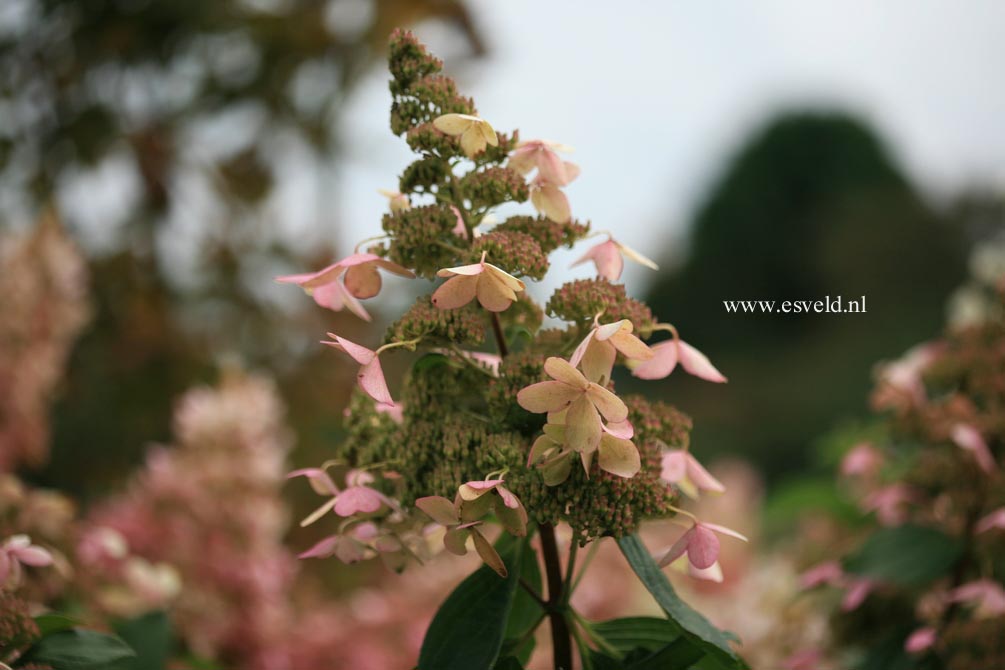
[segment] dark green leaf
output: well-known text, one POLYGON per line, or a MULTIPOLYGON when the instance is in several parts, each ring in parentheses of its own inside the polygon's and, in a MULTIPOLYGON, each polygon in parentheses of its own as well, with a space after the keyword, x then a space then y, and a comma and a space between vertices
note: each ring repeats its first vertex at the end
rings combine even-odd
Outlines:
POLYGON ((137 654, 123 641, 116 637, 87 630, 73 629, 54 633, 46 636, 24 654, 19 662, 23 664, 31 663, 51 666, 60 670, 131 670, 131 663, 137 654))
POLYGON ((33 618, 39 629, 41 637, 65 630, 69 630, 80 623, 71 618, 60 614, 45 614, 33 618))
POLYGON ((669 581, 636 534, 618 539, 618 543, 629 564, 649 591, 666 613, 670 620, 689 641, 704 652, 722 660, 729 667, 742 667, 742 663, 730 646, 730 641, 737 640, 735 636, 719 629, 679 598, 669 581))
POLYGON ((656 651, 649 656, 639 661, 626 666, 626 670, 665 670, 669 668, 676 670, 686 670, 707 655, 704 651, 685 637, 681 635, 677 640, 656 651))
MULTIPOLYGON (((541 606, 518 583, 505 633, 505 641, 502 648, 501 656, 513 655, 524 664, 528 662, 535 646, 535 636, 526 634, 531 627, 538 623, 543 613, 541 606)), ((520 579, 538 594, 542 594, 542 580, 536 552, 523 550, 521 560, 520 579)))
POLYGON ((448 597, 436 613, 427 631, 420 652, 418 670, 489 670, 498 658, 517 587, 526 540, 514 540, 505 534, 496 547, 507 567, 508 577, 502 578, 485 565, 463 581, 448 597))
POLYGON ((681 636, 678 627, 668 620, 654 617, 633 617, 631 618, 622 618, 593 624, 593 630, 602 637, 609 644, 622 653, 627 653, 636 648, 642 648, 650 652, 655 651, 674 641, 681 636))
POLYGON ((845 567, 847 571, 889 583, 907 586, 922 586, 944 575, 952 566, 959 556, 962 549, 958 541, 936 529, 920 526, 906 525, 901 527, 880 529, 871 535, 857 552, 846 561, 845 567))
POLYGON ((173 646, 173 634, 170 620, 165 611, 151 611, 141 616, 121 622, 115 627, 116 633, 138 654, 130 667, 134 670, 163 670, 172 652, 173 646))
POLYGON ((524 666, 522 662, 513 656, 507 656, 496 663, 493 670, 524 670, 524 666))

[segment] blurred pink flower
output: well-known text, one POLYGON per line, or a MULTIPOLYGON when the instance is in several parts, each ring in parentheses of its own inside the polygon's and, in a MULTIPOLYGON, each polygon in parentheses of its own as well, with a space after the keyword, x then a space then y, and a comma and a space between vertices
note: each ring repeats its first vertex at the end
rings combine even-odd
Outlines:
POLYGON ((721 383, 727 382, 727 378, 720 373, 703 353, 676 337, 654 345, 651 348, 655 355, 651 360, 632 366, 632 374, 636 377, 641 379, 652 380, 665 378, 673 371, 678 363, 690 374, 710 382, 721 383))
POLYGON ((975 615, 979 618, 991 618, 1005 615, 1005 591, 1001 584, 990 579, 983 579, 964 584, 953 590, 950 595, 950 601, 955 602, 966 603, 975 605, 975 615))
POLYGON ((902 405, 905 401, 909 404, 918 404, 925 401, 926 395, 922 374, 941 354, 945 344, 937 342, 919 344, 906 352, 900 359, 880 367, 878 375, 880 384, 875 403, 880 407, 894 407, 902 405))
POLYGON ((676 486, 687 495, 694 499, 698 497, 698 492, 703 490, 721 494, 726 490, 721 482, 711 475, 689 451, 680 449, 671 449, 664 453, 661 460, 661 478, 665 481, 676 486))
POLYGON ((971 453, 978 465, 984 472, 989 473, 995 471, 995 461, 986 442, 980 432, 972 426, 967 424, 956 424, 951 430, 951 439, 959 447, 971 453))
POLYGON ((368 349, 330 332, 326 334, 334 341, 325 341, 321 342, 348 355, 361 366, 357 375, 357 380, 359 387, 379 404, 393 406, 394 402, 387 385, 381 365, 378 352, 368 349))
POLYGON ((477 297, 479 303, 487 310, 494 312, 505 311, 525 289, 525 283, 484 260, 487 254, 483 252, 479 263, 451 268, 442 269, 437 273, 439 277, 450 277, 433 293, 432 303, 441 309, 454 309, 466 305, 477 297))
POLYGON ((615 240, 612 236, 608 235, 608 239, 592 247, 581 257, 573 263, 571 268, 591 260, 595 264, 598 275, 612 282, 619 280, 622 274, 624 265, 623 257, 627 257, 637 263, 654 270, 659 269, 657 264, 637 251, 615 240))
POLYGON ((860 606, 876 586, 876 582, 869 578, 846 574, 838 562, 834 561, 828 561, 809 569, 800 576, 800 584, 802 588, 807 589, 814 588, 821 585, 828 585, 846 590, 841 604, 842 611, 852 611, 860 606))
POLYGON ((451 205, 450 208, 456 218, 455 227, 451 230, 454 234, 463 239, 468 239, 468 233, 460 210, 455 206, 451 205))
POLYGON ((918 495, 913 489, 904 484, 896 483, 878 489, 866 496, 862 502, 862 508, 867 512, 875 512, 878 521, 885 526, 896 526, 902 524, 906 519, 907 515, 905 507, 910 503, 917 501, 918 495))
POLYGON ((566 410, 564 444, 571 449, 580 452, 591 452, 597 449, 604 433, 601 415, 609 422, 620 423, 627 419, 628 407, 612 392, 596 383, 590 381, 566 360, 556 357, 548 357, 543 370, 554 380, 537 383, 522 389, 516 397, 521 407, 533 413, 556 412, 566 410))
POLYGON ((905 642, 904 649, 909 653, 919 653, 932 647, 936 640, 936 632, 934 628, 930 627, 923 627, 912 632, 905 642))
POLYGON ((18 534, 10 537, 0 545, 0 589, 9 583, 16 587, 20 583, 22 566, 43 567, 53 564, 53 558, 49 551, 39 546, 32 544, 30 537, 23 534, 18 534))
POLYGON ((978 521, 975 528, 977 533, 983 533, 994 529, 1005 530, 1005 507, 1001 507, 993 511, 978 521))
POLYGON ((872 476, 882 464, 882 456, 869 442, 863 442, 856 445, 846 453, 841 463, 840 470, 844 476, 872 476))

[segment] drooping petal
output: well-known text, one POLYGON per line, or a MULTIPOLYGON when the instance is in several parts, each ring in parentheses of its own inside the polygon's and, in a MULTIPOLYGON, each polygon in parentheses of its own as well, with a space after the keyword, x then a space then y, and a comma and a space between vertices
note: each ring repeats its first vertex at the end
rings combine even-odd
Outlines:
POLYGON ((682 367, 689 373, 693 375, 711 382, 722 383, 727 381, 727 378, 718 371, 704 354, 695 348, 683 341, 678 341, 678 353, 682 367))
POLYGON ((545 183, 531 189, 531 202, 535 208, 556 223, 567 223, 571 217, 571 209, 567 196, 555 185, 545 183))
POLYGON ((309 483, 312 489, 320 495, 335 495, 340 491, 325 469, 321 468, 302 468, 290 472, 286 475, 287 479, 302 476, 307 477, 309 483))
POLYGON ((589 387, 590 383, 583 374, 567 361, 559 357, 549 357, 545 362, 543 367, 546 374, 556 380, 581 391, 586 391, 589 387))
POLYGON ((492 545, 480 532, 477 528, 471 528, 470 533, 473 539, 476 551, 485 563, 504 579, 508 575, 507 570, 505 565, 501 558, 492 545))
POLYGON ((670 339, 654 345, 650 347, 654 354, 650 360, 632 366, 632 375, 638 378, 648 380, 662 379, 668 376, 676 366, 678 361, 678 349, 676 340, 670 339))
POLYGON ((552 412, 568 407, 570 403, 583 395, 582 391, 558 381, 546 381, 531 385, 520 390, 517 395, 518 404, 529 412, 536 413, 552 412))
POLYGON ((340 542, 342 538, 336 535, 327 537, 318 542, 307 550, 299 554, 298 558, 302 559, 311 558, 326 558, 333 555, 336 547, 340 542))
POLYGON ((374 351, 352 342, 330 332, 326 334, 333 340, 333 342, 322 342, 347 354, 360 365, 365 365, 375 360, 376 356, 374 351))
POLYGON ((615 243, 619 249, 620 253, 637 263, 653 270, 659 270, 658 265, 652 260, 624 244, 617 242, 615 243))
POLYGON ((581 257, 573 263, 572 267, 591 261, 595 264, 599 276, 613 282, 619 280, 622 274, 624 265, 623 259, 615 243, 611 240, 607 240, 592 247, 581 257))
POLYGON ((691 480, 699 489, 719 493, 725 492, 725 486, 708 472, 704 467, 690 452, 685 452, 685 458, 688 476, 691 480))
POLYGON ((672 484, 677 484, 681 482, 685 479, 687 472, 687 466, 686 453, 682 450, 677 449, 668 451, 663 454, 661 461, 661 479, 672 484))
POLYGON ((390 394, 384 375, 379 358, 375 356, 371 362, 361 367, 357 375, 357 380, 361 389, 378 403, 393 406, 394 401, 390 394))
POLYGON ((516 536, 521 537, 526 535, 526 528, 528 519, 526 511, 522 505, 519 505, 515 508, 511 508, 505 505, 495 505, 496 515, 503 526, 508 532, 516 536))
POLYGON ((10 552, 14 558, 23 564, 38 567, 50 565, 53 561, 53 557, 49 551, 37 545, 29 545, 29 546, 13 549, 10 552))
POLYGON ((483 119, 480 119, 477 125, 485 142, 489 145, 494 146, 498 146, 498 140, 497 135, 493 127, 488 122, 483 119))
POLYGON ((516 509, 521 507, 521 504, 518 498, 508 489, 501 484, 496 487, 496 491, 499 495, 505 506, 512 509, 516 509))
POLYGON ((688 575, 696 579, 718 583, 722 583, 724 578, 721 566, 717 561, 707 568, 701 569, 696 567, 688 561, 687 565, 688 575))
POLYGON ((528 455, 527 466, 529 467, 548 457, 552 451, 559 449, 564 440, 564 434, 561 442, 556 442, 547 435, 541 435, 534 442, 528 455))
POLYGON ((566 446, 574 451, 583 452, 592 452, 598 448, 603 432, 600 416, 595 406, 587 396, 581 394, 569 407, 566 420, 566 446))
POLYGON ((640 361, 644 361, 652 359, 655 355, 651 348, 640 339, 632 334, 630 330, 621 329, 610 338, 610 342, 625 358, 640 361))
POLYGON ((564 161, 556 153, 546 146, 542 145, 536 152, 536 165, 540 176, 545 180, 550 183, 561 186, 566 185, 570 180, 564 161))
POLYGON ((432 304, 441 309, 456 309, 468 304, 475 298, 478 285, 478 276, 461 276, 452 277, 433 293, 431 300, 432 304))
POLYGON ((521 280, 506 272, 500 268, 490 263, 484 263, 485 272, 495 280, 502 284, 515 293, 523 292, 526 288, 525 283, 521 280))
POLYGON ((333 509, 337 501, 337 498, 332 497, 306 517, 299 523, 302 528, 312 524, 333 509))
POLYGON ((605 388, 595 383, 591 383, 586 393, 589 399, 596 408, 604 417, 609 422, 618 423, 626 420, 628 415, 628 409, 624 402, 612 392, 605 388))
POLYGON ((437 523, 446 526, 457 525, 460 521, 455 505, 447 499, 440 496, 427 496, 415 500, 415 506, 424 512, 437 523))
POLYGON ((693 534, 693 527, 682 535, 659 561, 659 565, 661 568, 669 565, 689 551, 687 550, 693 534))
POLYGON ((511 153, 506 164, 508 168, 517 172, 522 175, 526 175, 537 166, 537 157, 536 159, 537 146, 530 143, 521 145, 511 153))
POLYGON ((539 468, 544 482, 546 486, 556 486, 566 481, 571 473, 572 459, 572 451, 563 451, 540 464, 539 468))
POLYGON ((479 303, 487 310, 493 312, 503 312, 517 299, 516 293, 491 273, 483 273, 477 278, 476 293, 479 303))
POLYGON ((745 542, 749 541, 747 537, 740 533, 727 527, 712 523, 702 522, 701 525, 705 528, 721 534, 726 535, 745 542))
POLYGON ((445 534, 443 540, 445 549, 453 554, 460 556, 466 555, 467 551, 466 542, 470 533, 467 528, 451 528, 445 534))
POLYGON ((375 264, 367 263, 350 267, 345 274, 345 286, 348 293, 359 299, 366 299, 374 297, 379 293, 382 286, 382 280, 375 264))
POLYGON ((612 474, 625 478, 630 478, 635 476, 641 468, 640 455, 637 448, 630 440, 619 438, 609 434, 604 434, 600 440, 598 462, 601 469, 612 474))
POLYGON ((275 278, 278 283, 291 283, 299 285, 305 289, 313 289, 335 281, 346 270, 342 260, 313 273, 306 273, 280 276, 275 278))
POLYGON ((708 568, 717 561, 720 548, 720 542, 714 532, 703 524, 695 524, 691 531, 691 538, 688 543, 687 553, 689 561, 697 568, 704 569, 708 568))
POLYGON ((468 501, 472 501, 495 489, 501 484, 503 480, 499 479, 493 480, 480 480, 471 481, 461 485, 458 490, 458 493, 463 500, 468 501))

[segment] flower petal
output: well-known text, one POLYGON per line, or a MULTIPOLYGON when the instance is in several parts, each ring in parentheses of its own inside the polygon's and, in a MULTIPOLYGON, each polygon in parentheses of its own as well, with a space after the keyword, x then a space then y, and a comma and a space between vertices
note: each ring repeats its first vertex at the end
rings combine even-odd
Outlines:
POLYGON ((612 282, 617 281, 622 275, 624 263, 618 248, 612 240, 608 240, 592 247, 581 257, 571 265, 573 267, 588 261, 593 261, 600 276, 612 282))
POLYGON ((591 383, 586 395, 608 422, 618 423, 626 420, 628 415, 628 409, 624 402, 612 392, 605 388, 595 383, 591 383))
POLYGON ((445 534, 443 540, 445 549, 454 555, 462 556, 467 554, 466 540, 470 534, 470 530, 466 528, 451 528, 445 534))
POLYGON ((467 157, 472 158, 485 149, 487 141, 480 127, 476 125, 473 125, 463 132, 460 142, 462 150, 467 157))
POLYGON ((477 121, 479 117, 463 114, 452 113, 439 116, 433 120, 433 126, 438 130, 448 135, 459 135, 463 133, 471 127, 473 123, 477 121))
POLYGON ((378 511, 387 501, 386 497, 374 489, 364 486, 354 486, 346 489, 336 497, 336 502, 334 506, 334 511, 337 516, 348 517, 360 513, 372 513, 378 511))
POLYGON ((345 275, 345 286, 348 293, 359 299, 367 299, 376 296, 380 291, 382 284, 382 280, 376 266, 372 263, 368 263, 349 268, 345 275))
POLYGON ((682 340, 678 342, 678 353, 682 367, 689 373, 693 375, 711 382, 722 383, 727 381, 727 378, 720 373, 703 353, 682 340))
POLYGON ((665 567, 687 553, 689 544, 693 533, 693 527, 687 531, 679 538, 658 563, 661 568, 665 567))
POLYGON ((586 391, 589 387, 589 383, 583 374, 567 361, 559 357, 549 357, 545 362, 543 366, 545 373, 557 381, 561 382, 580 391, 586 391))
POLYGON ((672 339, 661 342, 650 347, 654 355, 650 360, 631 366, 633 376, 641 379, 650 380, 662 379, 668 376, 676 366, 678 361, 678 349, 677 342, 672 339))
POLYGON ((570 405, 567 415, 566 424, 566 447, 578 452, 591 452, 598 448, 603 433, 600 416, 594 405, 586 395, 582 395, 570 405))
POLYGON ((621 253, 622 254, 635 262, 653 270, 659 270, 658 266, 655 262, 631 248, 621 243, 616 243, 621 253))
POLYGON ((558 381, 546 381, 531 385, 520 390, 517 395, 518 404, 529 412, 536 413, 552 412, 566 407, 575 400, 583 395, 582 391, 558 381))
POLYGON ((747 542, 749 541, 747 537, 740 533, 727 527, 712 523, 702 522, 700 525, 708 529, 716 532, 725 535, 747 542))
POLYGON ((531 202, 535 208, 556 223, 567 223, 571 217, 571 210, 567 196, 556 186, 549 184, 544 184, 532 189, 531 194, 531 202))
POLYGON ((630 478, 637 474, 641 468, 640 455, 637 448, 630 440, 619 438, 609 434, 604 434, 601 439, 599 449, 598 462, 601 469, 612 474, 625 478, 630 478))
POLYGON ((720 493, 725 492, 725 486, 708 472, 702 465, 690 452, 686 452, 684 458, 686 464, 688 476, 699 489, 720 493))
POLYGON ((376 355, 374 351, 345 339, 330 332, 326 334, 333 339, 333 342, 324 342, 324 343, 345 353, 362 366, 375 361, 376 355))
POLYGON ((484 273, 477 278, 476 293, 479 303, 487 310, 493 312, 503 312, 517 299, 515 292, 493 275, 489 273, 484 273))
POLYGON ((476 551, 485 563, 504 579, 508 573, 504 563, 499 555, 493 547, 477 528, 471 528, 470 533, 474 541, 476 551))
POLYGON ((691 531, 691 538, 688 543, 687 551, 689 562, 697 568, 702 569, 708 568, 716 562, 718 558, 720 547, 719 539, 712 530, 699 523, 694 526, 691 531))
POLYGON ((539 469, 541 473, 543 481, 546 486, 556 486, 566 481, 571 473, 572 457, 572 451, 564 451, 540 464, 539 469))
POLYGON ((475 298, 478 284, 478 276, 456 276, 441 285, 433 294, 431 300, 432 304, 441 309, 456 309, 469 303, 475 298))
POLYGON ((447 499, 440 496, 429 496, 416 499, 415 506, 424 512, 437 523, 444 526, 450 526, 457 525, 460 520, 456 508, 452 502, 447 499))
POLYGON ((392 406, 394 405, 394 401, 390 394, 384 375, 379 358, 375 356, 371 362, 361 367, 357 375, 357 380, 361 389, 377 402, 381 404, 392 406))

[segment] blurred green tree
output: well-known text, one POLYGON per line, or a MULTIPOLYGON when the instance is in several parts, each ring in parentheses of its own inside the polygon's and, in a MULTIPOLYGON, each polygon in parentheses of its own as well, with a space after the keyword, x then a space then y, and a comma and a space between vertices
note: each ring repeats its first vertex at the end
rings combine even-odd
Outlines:
POLYGON ((843 114, 793 113, 769 122, 741 148, 696 214, 686 261, 653 287, 648 300, 656 313, 677 325, 686 340, 696 341, 731 381, 723 387, 705 386, 679 374, 669 378, 666 392, 687 395, 696 426, 694 438, 702 448, 742 453, 758 462, 771 476, 796 471, 813 461, 810 442, 824 427, 843 417, 863 414, 874 361, 895 357, 919 339, 938 333, 947 297, 964 276, 964 227, 954 218, 934 210, 911 185, 879 138, 864 122, 843 114), (724 309, 723 300, 818 300, 826 298, 867 299, 865 314, 731 314, 724 309))
POLYGON ((268 366, 279 373, 283 387, 293 396, 294 420, 313 416, 314 425, 298 425, 309 444, 337 424, 338 393, 333 400, 331 385, 349 387, 340 374, 318 370, 314 353, 290 343, 307 340, 276 331, 301 325, 319 333, 340 319, 317 311, 278 318, 260 290, 270 271, 321 264, 334 252, 321 238, 299 243, 277 229, 273 186, 296 155, 309 174, 330 170, 340 150, 339 114, 370 63, 384 54, 387 36, 395 26, 436 19, 453 27, 462 56, 483 53, 482 41, 462 0, 6 0, 0 4, 0 196, 0 230, 18 221, 32 221, 43 206, 53 205, 71 232, 81 233, 80 216, 67 205, 67 184, 115 165, 125 194, 117 203, 112 240, 91 248, 90 275, 96 315, 72 358, 63 396, 54 413, 52 464, 38 479, 78 494, 105 490, 127 464, 138 462, 144 444, 168 438, 172 399, 198 380, 209 380, 220 357, 238 351, 246 364, 268 366), (196 238, 183 268, 171 250, 185 233, 196 238), (179 232, 172 224, 179 214, 198 229, 179 232))

